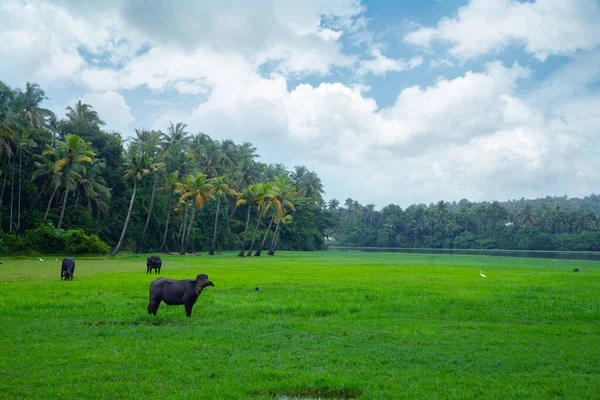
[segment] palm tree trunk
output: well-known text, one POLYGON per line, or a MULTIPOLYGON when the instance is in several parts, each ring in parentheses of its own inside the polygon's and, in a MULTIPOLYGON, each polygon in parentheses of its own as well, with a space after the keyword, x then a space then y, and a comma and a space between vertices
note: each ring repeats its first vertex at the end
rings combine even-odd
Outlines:
POLYGON ((275 254, 275 250, 277 246, 281 231, 278 231, 274 238, 275 240, 273 248, 273 250, 269 252, 269 255, 273 256, 275 254))
POLYGON ((3 201, 3 197, 5 189, 7 179, 8 171, 8 165, 6 169, 4 172, 4 177, 2 187, 0 194, 0 208, 2 205, 3 201))
POLYGON ((21 186, 22 179, 21 181, 22 169, 22 158, 20 153, 19 155, 19 173, 18 194, 18 203, 17 224, 17 232, 20 231, 21 217, 21 186))
POLYGON ((256 238, 257 231, 258 231, 261 220, 264 214, 264 209, 263 207, 263 211, 259 213, 259 216, 254 233, 251 243, 250 247, 246 255, 247 256, 252 256, 252 252, 254 243, 256 238))
POLYGON ((59 220, 57 226, 57 230, 61 229, 62 223, 67 202, 68 198, 68 192, 69 190, 67 186, 66 185, 65 190, 64 197, 60 215, 59 220))
POLYGON ((59 186, 57 185, 55 185, 55 187, 49 200, 46 209, 44 217, 44 221, 46 220, 51 206, 52 201, 57 191, 59 186))
POLYGON ((170 193, 169 200, 168 212, 162 242, 159 249, 158 248, 158 252, 162 252, 166 251, 166 247, 165 249, 168 233, 168 229, 170 220, 170 216, 172 211, 172 196, 170 193))
POLYGON ((273 213, 273 214, 264 236, 259 246, 257 251, 255 252, 254 256, 260 256, 261 254, 262 248, 264 247, 268 234, 269 233, 273 223, 275 217, 275 213, 273 213))
POLYGON ((127 228, 130 218, 131 212, 133 207, 136 191, 137 181, 134 177, 134 185, 129 207, 128 212, 120 238, 115 248, 111 254, 113 256, 115 256, 119 250, 123 242, 124 238, 126 234, 127 228))
POLYGON ((242 242, 241 252, 237 255, 240 257, 244 257, 245 251, 245 242, 248 229, 250 216, 251 207, 252 206, 248 205, 248 210, 247 217, 246 226, 243 239, 242 242))
POLYGON ((149 207, 148 213, 145 225, 137 245, 136 249, 135 254, 139 254, 143 241, 144 237, 148 228, 154 203, 157 183, 158 183, 159 177, 158 175, 155 176, 154 185, 152 191, 150 204, 149 207))
POLYGON ((14 163, 12 166, 11 191, 11 195, 10 210, 10 220, 9 231, 12 232, 13 224, 13 208, 14 188, 14 163))
POLYGON ((191 237, 191 233, 194 220, 196 207, 193 204, 189 223, 188 224, 187 233, 185 236, 185 240, 180 252, 181 255, 185 255, 191 237))
POLYGON ((96 198, 97 211, 96 218, 96 235, 99 235, 100 225, 100 207, 101 209, 100 202, 98 196, 96 198))
POLYGON ((213 238, 209 252, 209 255, 214 255, 214 252, 216 244, 217 231, 218 215, 219 215, 220 205, 221 195, 219 195, 218 198, 217 208, 216 212, 214 225, 213 238))
POLYGON ((182 225, 180 229, 180 248, 183 247, 184 242, 185 238, 186 226, 187 214, 188 210, 187 203, 185 206, 184 217, 182 225))
POLYGON ((233 216, 234 214, 237 209, 238 205, 237 207, 237 204, 236 204, 233 209, 233 210, 229 216, 229 221, 233 216))
POLYGON ((275 243, 278 235, 281 222, 281 218, 277 223, 276 228, 272 242, 270 246, 270 251, 269 249, 268 255, 273 255, 274 253, 275 243))
POLYGON ((74 211, 76 211, 78 205, 78 201, 80 196, 80 192, 81 191, 77 190, 75 203, 74 206, 74 211))

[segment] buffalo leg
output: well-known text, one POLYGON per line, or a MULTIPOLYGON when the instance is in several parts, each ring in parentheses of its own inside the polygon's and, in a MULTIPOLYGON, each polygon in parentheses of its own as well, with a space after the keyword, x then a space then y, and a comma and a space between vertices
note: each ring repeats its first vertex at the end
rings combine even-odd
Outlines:
POLYGON ((191 316, 192 308, 194 304, 190 302, 186 302, 185 304, 185 308, 186 316, 189 317, 191 316))
POLYGON ((148 306, 148 312, 149 314, 153 314, 155 316, 159 307, 160 303, 160 299, 159 301, 156 301, 150 300, 150 302, 148 306))

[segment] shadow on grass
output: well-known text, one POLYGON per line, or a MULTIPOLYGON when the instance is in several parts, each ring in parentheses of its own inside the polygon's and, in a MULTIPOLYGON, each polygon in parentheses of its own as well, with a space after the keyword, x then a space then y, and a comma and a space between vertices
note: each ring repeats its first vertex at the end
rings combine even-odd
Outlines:
POLYGON ((193 321, 189 320, 174 320, 170 319, 146 318, 142 318, 134 320, 105 320, 91 321, 86 324, 91 327, 114 326, 188 326, 193 325, 193 321))
POLYGON ((345 388, 335 389, 320 387, 300 387, 292 389, 281 391, 255 392, 252 396, 259 397, 276 397, 280 399, 293 400, 331 399, 348 400, 359 398, 363 392, 361 389, 351 388, 345 388))

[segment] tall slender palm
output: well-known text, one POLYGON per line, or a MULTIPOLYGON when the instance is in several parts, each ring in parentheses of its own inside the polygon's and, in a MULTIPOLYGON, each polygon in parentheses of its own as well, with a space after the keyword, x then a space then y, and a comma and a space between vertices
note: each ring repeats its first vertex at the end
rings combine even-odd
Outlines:
POLYGON ((221 176, 215 177, 210 180, 213 186, 214 190, 214 194, 217 198, 217 206, 214 223, 213 237, 209 251, 209 255, 214 255, 214 250, 215 250, 217 234, 218 220, 220 208, 221 199, 223 195, 227 195, 232 193, 234 191, 229 186, 228 176, 221 176))
POLYGON ((176 184, 179 178, 177 174, 173 172, 165 175, 165 183, 161 190, 167 190, 169 194, 169 200, 168 205, 167 218, 165 223, 165 227, 161 244, 158 250, 160 252, 166 251, 166 245, 170 220, 171 215, 173 210, 172 201, 172 194, 176 184))
POLYGON ((157 189, 158 184, 161 178, 165 171, 165 163, 155 163, 148 166, 151 172, 154 177, 154 181, 152 190, 150 203, 146 220, 144 227, 139 239, 135 252, 137 254, 141 249, 145 235, 147 231, 150 221, 154 205, 155 197, 157 189))
POLYGON ((68 193, 70 189, 74 189, 76 183, 76 179, 80 179, 79 170, 79 164, 92 162, 92 158, 96 155, 91 149, 90 144, 86 142, 77 135, 68 135, 64 142, 60 141, 56 144, 59 151, 60 157, 55 163, 54 168, 54 172, 63 172, 64 194, 63 203, 57 227, 57 230, 61 228, 67 201, 68 193))
MULTIPOLYGON (((17 217, 16 228, 18 232, 20 230, 21 216, 21 198, 22 176, 22 168, 24 153, 29 153, 29 149, 37 146, 35 142, 29 138, 29 126, 21 126, 20 129, 15 130, 15 134, 13 137, 14 152, 18 161, 18 185, 17 198, 18 196, 17 205, 17 217)), ((11 197, 10 226, 10 230, 12 230, 13 222, 12 223, 13 211, 13 197, 14 169, 13 167, 13 182, 11 182, 11 197)))
POLYGON ((535 223, 534 212, 532 208, 528 203, 523 210, 521 212, 521 219, 524 225, 531 227, 535 227, 535 223))
POLYGON ((44 128, 46 125, 46 118, 50 117, 53 113, 49 110, 40 107, 40 104, 47 99, 45 93, 38 84, 27 82, 26 87, 24 92, 17 90, 17 95, 15 98, 16 108, 20 118, 26 121, 32 126, 36 128, 44 128))
POLYGON ((53 148, 48 145, 42 154, 34 156, 34 163, 35 169, 31 179, 35 180, 42 179, 48 181, 48 187, 53 190, 49 199, 44 216, 44 220, 46 220, 54 197, 61 186, 63 181, 63 172, 60 170, 56 171, 54 167, 56 162, 61 159, 60 150, 57 148, 53 148))
POLYGON ((268 255, 272 256, 275 254, 276 246, 277 246, 280 235, 281 230, 280 229, 280 225, 287 225, 293 222, 293 220, 292 215, 288 214, 278 220, 276 231, 274 235, 273 239, 268 255))
POLYGON ((66 107, 66 116, 70 122, 86 124, 89 124, 97 126, 101 126, 105 125, 105 122, 99 118, 98 114, 91 105, 83 103, 80 99, 73 108, 70 106, 66 107))
MULTIPOLYGON (((268 234, 276 217, 278 217, 278 226, 280 220, 285 216, 285 208, 287 208, 294 212, 296 211, 294 206, 290 199, 291 199, 296 195, 295 188, 291 183, 287 177, 276 178, 273 192, 277 202, 273 203, 277 206, 272 216, 269 224, 265 232, 263 239, 254 255, 256 256, 260 256, 267 239, 268 234)), ((276 229, 278 232, 278 227, 276 229)))
POLYGON ((242 193, 238 198, 236 202, 236 207, 245 203, 248 207, 246 222, 246 225, 241 245, 241 250, 238 256, 243 258, 245 254, 245 245, 249 224, 251 210, 252 206, 257 200, 260 193, 259 194, 255 185, 251 185, 246 187, 242 193))
POLYGON ((133 190, 128 211, 120 238, 115 248, 111 254, 112 256, 116 255, 120 248, 125 237, 133 206, 136 192, 137 184, 144 176, 148 176, 150 172, 149 166, 153 160, 145 154, 137 152, 130 152, 127 157, 124 165, 126 173, 123 179, 133 179, 133 190))
POLYGON ((192 200, 191 214, 190 219, 185 237, 184 243, 180 251, 180 254, 185 254, 191 238, 191 233, 194 221, 196 210, 200 210, 208 203, 210 199, 214 199, 214 187, 205 174, 201 173, 198 173, 194 176, 188 176, 184 183, 177 183, 177 191, 181 193, 180 202, 189 198, 192 200))
POLYGON ((303 166, 296 166, 295 171, 290 176, 293 184, 295 185, 299 195, 317 202, 322 202, 322 196, 324 193, 323 185, 319 177, 313 172, 308 170, 303 166))
POLYGON ((210 179, 220 175, 220 171, 225 157, 219 144, 218 141, 214 141, 206 134, 201 133, 195 136, 194 136, 190 144, 190 155, 196 160, 196 166, 200 172, 205 173, 208 177, 210 179))
POLYGON ((277 197, 272 184, 267 182, 263 182, 256 185, 257 189, 257 198, 256 203, 259 217, 258 217, 252 240, 248 251, 246 256, 251 256, 253 248, 257 233, 259 229, 260 223, 265 213, 274 205, 277 207, 281 206, 277 197))
POLYGON ((75 204, 77 205, 81 194, 83 197, 82 204, 85 201, 89 210, 91 211, 92 204, 97 202, 98 197, 106 200, 111 198, 111 189, 107 188, 101 178, 106 165, 104 160, 93 158, 89 166, 81 165, 79 174, 80 178, 76 185, 77 197, 75 204))
POLYGON ((186 131, 187 125, 181 122, 174 125, 171 121, 170 125, 167 129, 167 133, 163 133, 162 139, 166 150, 175 147, 183 148, 189 144, 190 140, 189 133, 186 131))

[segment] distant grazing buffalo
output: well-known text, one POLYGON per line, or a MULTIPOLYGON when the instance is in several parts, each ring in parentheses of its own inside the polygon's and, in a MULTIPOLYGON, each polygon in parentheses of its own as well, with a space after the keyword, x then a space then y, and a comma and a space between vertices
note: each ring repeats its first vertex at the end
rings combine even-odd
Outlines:
POLYGON ((184 305, 187 318, 191 316, 192 308, 198 297, 207 286, 215 286, 212 282, 208 280, 208 275, 204 274, 200 274, 193 280, 174 280, 166 278, 159 278, 153 281, 150 286, 150 295, 148 309, 148 313, 155 315, 162 300, 168 305, 184 305))
POLYGON ((157 274, 160 274, 160 272, 162 265, 162 261, 160 257, 156 256, 149 256, 147 260, 147 274, 152 273, 152 269, 154 269, 157 274))
POLYGON ((72 280, 74 277, 75 261, 71 258, 64 258, 62 262, 61 273, 61 281, 64 277, 65 280, 72 280))

